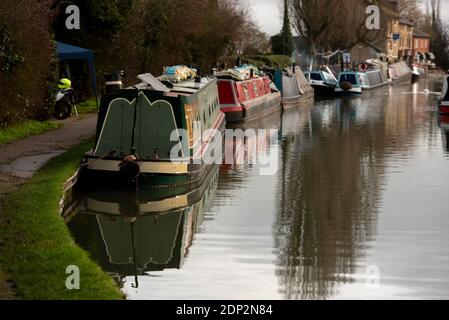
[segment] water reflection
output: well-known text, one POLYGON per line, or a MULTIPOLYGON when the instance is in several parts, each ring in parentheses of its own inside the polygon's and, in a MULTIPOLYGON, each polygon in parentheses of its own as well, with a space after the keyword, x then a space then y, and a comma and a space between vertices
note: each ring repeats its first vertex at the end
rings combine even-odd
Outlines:
MULTIPOLYGON (((284 122, 283 135, 282 169, 280 184, 279 209, 275 223, 276 273, 280 282, 280 289, 285 299, 326 299, 338 296, 340 286, 366 279, 366 267, 360 268, 368 250, 376 237, 382 194, 386 180, 386 169, 389 160, 408 153, 416 147, 416 136, 419 132, 416 128, 421 119, 415 116, 427 117, 420 104, 427 105, 427 98, 411 95, 406 98, 392 92, 381 91, 359 98, 341 99, 322 104, 311 113, 311 119, 292 122, 288 128, 284 122)), ((431 119, 427 118, 430 123, 429 128, 433 128, 431 119)))
POLYGON ((442 134, 442 138, 444 150, 449 154, 449 116, 440 115, 440 126, 442 134))
POLYGON ((187 191, 169 196, 139 193, 86 192, 78 213, 69 224, 77 240, 104 268, 124 281, 123 289, 130 299, 242 299, 425 298, 446 298, 449 291, 449 224, 447 188, 449 183, 448 158, 449 119, 440 118, 436 110, 437 91, 441 90, 439 82, 425 81, 414 85, 389 88, 356 98, 324 100, 279 114, 249 125, 253 129, 278 129, 279 171, 274 175, 261 177, 258 164, 222 166, 210 181, 203 184, 207 189, 191 194, 187 191), (378 288, 367 286, 368 270, 379 270, 378 288), (137 272, 139 289, 132 287, 137 272))
POLYGON ((203 213, 212 203, 218 183, 218 167, 215 167, 201 188, 166 198, 154 198, 154 190, 141 190, 135 191, 96 189, 86 191, 82 200, 80 212, 67 224, 81 246, 92 254, 102 267, 122 283, 130 276, 134 277, 133 288, 139 288, 139 276, 145 276, 154 271, 161 271, 165 269, 181 269, 193 242, 194 236, 203 221, 203 213))
POLYGON ((305 127, 297 126, 284 131, 280 203, 276 223, 277 274, 280 279, 281 290, 286 299, 323 299, 333 295, 335 286, 341 282, 352 281, 347 275, 354 274, 356 259, 362 256, 366 241, 371 240, 375 231, 375 212, 379 186, 381 182, 376 165, 375 143, 379 142, 372 138, 367 124, 371 117, 378 117, 368 112, 369 106, 362 105, 362 99, 340 99, 336 104, 324 106, 324 110, 313 111, 311 123, 313 135, 308 135, 305 127))

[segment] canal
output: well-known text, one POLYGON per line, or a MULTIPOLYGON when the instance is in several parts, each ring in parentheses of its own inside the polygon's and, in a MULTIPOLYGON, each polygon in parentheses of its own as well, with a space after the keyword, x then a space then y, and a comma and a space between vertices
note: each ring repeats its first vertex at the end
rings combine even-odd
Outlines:
POLYGON ((98 190, 92 190, 82 195, 80 205, 66 220, 78 244, 89 252, 98 263, 119 282, 128 299, 367 299, 448 298, 449 288, 449 120, 440 119, 436 109, 437 95, 432 93, 441 91, 441 83, 423 79, 419 84, 391 87, 361 97, 323 100, 287 111, 263 124, 266 128, 279 129, 278 142, 270 147, 278 154, 279 168, 275 175, 261 175, 257 165, 223 166, 212 171, 206 185, 198 190, 163 197, 141 191, 137 194, 98 190))

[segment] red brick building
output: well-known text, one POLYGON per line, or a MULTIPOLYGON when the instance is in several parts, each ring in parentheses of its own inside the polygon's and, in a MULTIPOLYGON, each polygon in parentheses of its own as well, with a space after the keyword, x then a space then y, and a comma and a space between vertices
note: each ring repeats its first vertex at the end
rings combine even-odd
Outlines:
POLYGON ((414 28, 413 33, 413 45, 412 54, 414 58, 415 61, 421 61, 421 62, 427 59, 429 59, 430 49, 430 35, 416 28, 414 28))

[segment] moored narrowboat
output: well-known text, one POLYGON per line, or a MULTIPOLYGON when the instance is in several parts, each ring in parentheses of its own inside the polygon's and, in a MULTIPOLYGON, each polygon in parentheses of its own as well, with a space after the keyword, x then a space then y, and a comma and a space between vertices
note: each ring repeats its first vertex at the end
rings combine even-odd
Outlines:
POLYGON ((205 177, 210 166, 203 161, 203 156, 210 153, 220 141, 212 136, 206 137, 217 132, 223 134, 225 126, 225 118, 219 107, 217 80, 197 77, 191 70, 187 74, 181 68, 173 70, 168 68, 162 77, 156 78, 149 74, 138 76, 142 82, 135 86, 107 93, 102 96, 97 127, 97 134, 94 149, 86 154, 82 163, 82 181, 89 184, 128 185, 148 185, 154 187, 175 187, 197 183, 205 177))
POLYGON ((377 89, 388 86, 392 83, 384 74, 380 69, 372 69, 374 70, 363 71, 365 72, 355 71, 346 71, 339 74, 337 85, 335 92, 338 94, 362 94, 362 92, 369 91, 377 89))
POLYGON ((405 61, 400 61, 400 62, 392 64, 389 67, 389 75, 392 82, 392 84, 410 84, 412 80, 412 71, 405 61))
POLYGON ((414 83, 418 81, 419 81, 420 78, 426 75, 426 69, 423 67, 418 65, 414 65, 412 69, 412 82, 414 83))
POLYGON ((356 71, 345 71, 340 73, 339 72, 337 85, 335 89, 335 93, 339 95, 360 95, 362 92, 362 90, 359 77, 359 73, 356 71))
POLYGON ((316 69, 314 70, 305 72, 305 75, 315 92, 315 95, 319 97, 332 97, 335 93, 335 89, 337 85, 337 80, 333 73, 326 69, 316 69))
POLYGON ((281 70, 280 69, 264 68, 262 69, 272 80, 276 86, 277 89, 281 92, 282 100, 282 106, 284 110, 300 106, 304 101, 313 99, 314 95, 314 91, 300 67, 293 65, 292 67, 281 70))
POLYGON ((442 114, 449 115, 449 76, 445 76, 443 83, 443 86, 441 98, 439 102, 439 110, 440 114, 442 114))
POLYGON ((281 110, 281 94, 267 75, 251 66, 245 66, 237 68, 230 69, 216 73, 218 84, 220 108, 226 115, 226 122, 232 122, 253 121, 277 111, 281 110))

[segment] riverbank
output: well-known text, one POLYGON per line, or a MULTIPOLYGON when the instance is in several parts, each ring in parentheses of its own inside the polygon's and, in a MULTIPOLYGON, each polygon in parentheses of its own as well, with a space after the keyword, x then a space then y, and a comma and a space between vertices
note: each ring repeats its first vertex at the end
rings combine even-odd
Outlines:
POLYGON ((63 183, 72 175, 78 166, 81 155, 93 145, 91 140, 78 146, 51 160, 28 181, 16 191, 6 197, 0 219, 0 232, 2 244, 0 248, 0 264, 5 268, 17 287, 17 292, 23 299, 121 299, 122 295, 114 281, 106 274, 89 258, 88 254, 75 244, 62 218, 58 215, 63 183), (66 268, 73 265, 80 269, 81 290, 68 290, 65 285, 67 277, 66 268))
POLYGON ((0 129, 0 145, 8 144, 21 139, 25 138, 29 136, 36 135, 52 130, 60 128, 62 124, 55 121, 44 121, 28 120, 13 126, 2 129, 0 129))

